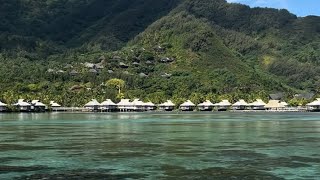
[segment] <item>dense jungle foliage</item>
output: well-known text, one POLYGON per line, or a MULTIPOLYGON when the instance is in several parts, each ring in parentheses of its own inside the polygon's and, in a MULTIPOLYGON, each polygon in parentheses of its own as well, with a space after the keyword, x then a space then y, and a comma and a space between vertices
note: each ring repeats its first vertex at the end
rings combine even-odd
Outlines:
POLYGON ((171 99, 178 103, 190 98, 195 104, 208 99, 216 102, 223 98, 233 101, 241 98, 251 101, 257 98, 268 99, 270 93, 284 92, 284 100, 297 103, 294 95, 309 92, 320 94, 320 16, 297 17, 286 10, 266 8, 251 8, 245 5, 228 3, 224 0, 96 0, 0 0, 0 100, 10 104, 20 98, 29 99, 39 99, 45 102, 53 100, 67 106, 81 106, 94 97, 100 101, 109 98, 117 101, 117 90, 106 85, 108 79, 117 78, 125 81, 123 96, 127 98, 137 98, 158 103, 171 99))

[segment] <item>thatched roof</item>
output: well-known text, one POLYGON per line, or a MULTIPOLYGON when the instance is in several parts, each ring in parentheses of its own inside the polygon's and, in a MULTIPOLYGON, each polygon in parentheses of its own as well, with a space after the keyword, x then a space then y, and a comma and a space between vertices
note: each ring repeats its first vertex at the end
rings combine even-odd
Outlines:
POLYGON ((231 106, 232 104, 228 101, 230 100, 223 100, 220 102, 213 105, 216 106, 231 106))
POLYGON ((281 104, 279 100, 271 100, 267 103, 269 104, 266 104, 265 108, 273 109, 278 108, 284 108, 286 107, 282 104, 281 104))
POLYGON ((187 101, 180 105, 180 107, 193 107, 196 105, 194 103, 189 100, 187 100, 187 101))
POLYGON ((134 99, 134 101, 132 103, 133 106, 143 106, 146 104, 138 99, 134 99))
POLYGON ((214 105, 211 101, 207 100, 204 102, 197 105, 200 107, 207 107, 214 106, 214 105))
POLYGON ((31 104, 34 106, 39 107, 44 107, 47 106, 38 100, 32 100, 31 104))
POLYGON ((96 99, 92 99, 91 101, 84 105, 84 107, 91 107, 96 106, 100 106, 100 104, 96 99))
POLYGON ((151 102, 148 102, 144 104, 146 105, 144 106, 153 107, 155 106, 155 104, 151 102))
POLYGON ((248 103, 242 99, 232 105, 233 107, 244 106, 248 106, 248 103))
POLYGON ((254 102, 247 105, 250 106, 259 107, 263 107, 267 104, 264 102, 262 101, 264 100, 258 99, 254 102))
POLYGON ((119 103, 116 104, 119 106, 131 106, 132 104, 130 101, 130 99, 121 99, 119 103))
POLYGON ((61 105, 53 101, 50 101, 50 106, 53 107, 61 107, 61 105))
POLYGON ((101 106, 116 106, 116 105, 111 99, 107 99, 107 100, 101 103, 101 106))
POLYGON ((32 105, 24 101, 24 99, 19 99, 17 103, 13 105, 16 106, 22 106, 23 107, 30 106, 32 105))
POLYGON ((170 100, 166 100, 168 101, 159 105, 159 106, 166 107, 171 107, 176 105, 170 100))
POLYGON ((0 106, 2 107, 6 107, 8 105, 0 101, 0 106))
POLYGON ((307 106, 320 106, 320 98, 317 98, 316 100, 312 102, 307 104, 307 106))

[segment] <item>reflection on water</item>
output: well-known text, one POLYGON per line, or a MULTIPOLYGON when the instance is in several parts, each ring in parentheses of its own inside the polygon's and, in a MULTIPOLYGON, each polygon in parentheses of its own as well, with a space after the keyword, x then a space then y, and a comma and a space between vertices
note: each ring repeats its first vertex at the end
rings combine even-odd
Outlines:
POLYGON ((304 113, 261 113, 257 114, 249 113, 174 113, 170 114, 162 113, 116 113, 112 114, 68 113, 25 114, 0 114, 0 179, 43 179, 99 179, 103 178, 108 179, 178 179, 202 179, 207 178, 224 179, 232 177, 238 179, 314 179, 320 176, 320 114, 304 113))

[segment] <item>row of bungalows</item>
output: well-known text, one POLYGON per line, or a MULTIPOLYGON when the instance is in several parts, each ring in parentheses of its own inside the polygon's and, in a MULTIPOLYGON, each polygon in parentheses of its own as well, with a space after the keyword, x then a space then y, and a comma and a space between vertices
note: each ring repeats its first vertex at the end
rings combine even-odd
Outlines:
MULTIPOLYGON (((189 100, 183 103, 179 106, 179 110, 184 111, 193 111, 197 110, 202 111, 211 111, 216 110, 216 111, 239 110, 251 110, 255 111, 264 110, 282 110, 287 107, 287 103, 276 100, 270 100, 267 104, 260 99, 257 99, 255 102, 249 103, 242 99, 237 102, 233 104, 227 100, 223 100, 220 102, 214 104, 208 100, 204 102, 197 105, 189 100)), ((127 112, 136 111, 140 112, 145 111, 152 111, 158 109, 162 111, 173 111, 176 106, 173 102, 169 100, 164 103, 160 104, 157 106, 151 102, 146 103, 137 99, 130 101, 130 99, 121 99, 119 103, 115 103, 108 99, 100 104, 96 99, 93 99, 84 106, 85 109, 89 111, 95 111, 110 112, 114 111, 127 112)))
POLYGON ((150 102, 145 103, 137 99, 130 101, 130 99, 121 99, 121 101, 120 102, 116 104, 117 103, 112 102, 112 100, 108 99, 105 101, 101 103, 100 103, 95 99, 93 99, 85 105, 83 106, 89 111, 100 111, 107 112, 118 111, 122 112, 135 111, 149 111, 157 109, 154 103, 150 102))
MULTIPOLYGON (((15 107, 17 111, 24 112, 44 112, 48 110, 48 106, 38 100, 32 100, 31 102, 27 102, 23 99, 19 99, 17 103, 11 105, 14 107, 15 107)), ((8 105, 4 103, 0 102, 0 112, 4 112, 8 111, 8 105)), ((54 110, 59 110, 58 108, 62 107, 61 106, 53 101, 50 102, 50 107, 54 110)))
POLYGON ((281 102, 278 100, 271 100, 267 103, 264 102, 260 99, 255 100, 257 101, 250 103, 248 103, 244 100, 242 99, 237 102, 233 104, 231 103, 227 100, 222 100, 221 102, 213 104, 213 103, 208 100, 204 102, 197 105, 196 105, 189 100, 188 100, 184 103, 180 105, 179 109, 182 111, 193 111, 197 109, 201 111, 210 111, 215 110, 219 111, 236 110, 234 111, 241 110, 248 110, 252 111, 267 110, 273 110, 278 111, 283 110, 289 106, 286 102, 281 102))

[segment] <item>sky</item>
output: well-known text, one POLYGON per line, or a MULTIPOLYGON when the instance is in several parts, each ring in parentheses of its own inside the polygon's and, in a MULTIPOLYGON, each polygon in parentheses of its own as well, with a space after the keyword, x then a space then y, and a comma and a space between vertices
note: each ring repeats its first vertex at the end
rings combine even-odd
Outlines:
POLYGON ((320 0, 226 0, 229 2, 237 3, 246 4, 252 7, 269 7, 281 9, 287 9, 292 13, 302 17, 309 15, 315 15, 320 16, 320 0))

